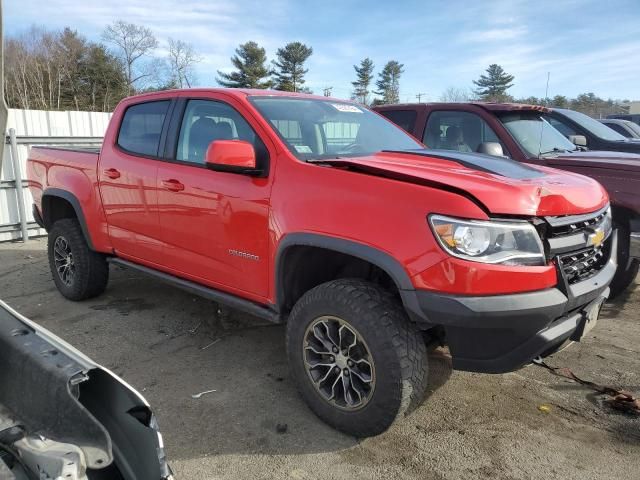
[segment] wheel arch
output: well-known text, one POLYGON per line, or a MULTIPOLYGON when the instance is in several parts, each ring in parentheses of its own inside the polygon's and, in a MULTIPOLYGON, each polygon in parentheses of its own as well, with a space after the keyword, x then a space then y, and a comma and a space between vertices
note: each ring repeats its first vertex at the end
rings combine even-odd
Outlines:
POLYGON ((88 229, 86 223, 85 217, 80 202, 74 194, 68 191, 56 188, 48 188, 43 192, 42 199, 42 219, 46 230, 49 231, 55 221, 64 218, 71 218, 75 217, 79 223, 85 239, 90 249, 94 251, 93 243, 88 229))
MULTIPOLYGON (((317 252, 322 261, 331 256, 338 262, 344 261, 356 270, 367 265, 373 267, 374 274, 381 274, 393 283, 392 287, 396 290, 409 314, 416 310, 417 304, 414 287, 408 274, 400 262, 389 254, 377 248, 350 240, 312 233, 292 233, 285 236, 278 246, 275 262, 275 288, 276 304, 279 311, 286 314, 301 295, 321 283, 341 277, 358 276, 360 275, 327 275, 331 271, 318 274, 315 268, 307 277, 301 272, 301 268, 309 258, 308 252, 317 252)), ((327 262, 323 261, 322 266, 326 266, 327 262)))

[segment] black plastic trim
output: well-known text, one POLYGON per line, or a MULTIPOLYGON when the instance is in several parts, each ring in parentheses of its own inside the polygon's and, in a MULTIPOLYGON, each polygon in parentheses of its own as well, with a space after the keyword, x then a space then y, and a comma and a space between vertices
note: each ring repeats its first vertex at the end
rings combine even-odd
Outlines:
POLYGON ((44 222, 36 204, 32 204, 32 214, 36 223, 42 228, 45 228, 44 222))
POLYGON ((398 261, 390 255, 376 248, 345 239, 310 233, 289 233, 279 243, 275 262, 276 266, 275 273, 277 304, 281 310, 286 303, 284 287, 284 271, 287 251, 293 246, 303 246, 316 247, 334 251, 362 259, 378 267, 387 273, 395 283, 401 295, 405 308, 412 310, 416 308, 417 304, 414 297, 414 287, 406 271, 398 261))
POLYGON ((42 207, 43 209, 42 216, 44 227, 47 231, 52 227, 50 220, 48 218, 48 214, 45 210, 45 201, 46 197, 55 197, 64 199, 70 203, 74 210, 86 241, 90 249, 94 250, 89 230, 87 227, 85 217, 80 203, 73 193, 68 191, 56 188, 48 188, 44 190, 42 198, 42 207))
POLYGON ((446 341, 452 355, 454 369, 487 373, 503 373, 515 370, 529 363, 534 358, 552 350, 574 335, 584 317, 584 311, 591 305, 607 298, 609 291, 606 286, 601 290, 594 291, 588 300, 577 308, 568 311, 568 298, 556 288, 534 292, 499 296, 469 297, 441 294, 423 291, 415 292, 420 306, 430 322, 444 326, 446 341))
POLYGON ((122 259, 113 257, 107 259, 111 263, 133 269, 184 290, 244 312, 275 323, 280 323, 281 319, 279 313, 270 306, 257 303, 241 298, 235 295, 218 290, 166 273, 122 259))

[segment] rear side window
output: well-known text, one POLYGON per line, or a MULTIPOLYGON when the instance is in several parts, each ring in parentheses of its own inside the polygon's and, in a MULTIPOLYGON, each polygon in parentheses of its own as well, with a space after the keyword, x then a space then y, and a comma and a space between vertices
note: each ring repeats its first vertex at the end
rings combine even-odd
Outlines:
POLYGON ((417 116, 416 111, 412 110, 396 110, 394 111, 384 111, 378 112, 382 115, 409 133, 413 133, 417 116))
POLYGON ((170 101, 165 99, 164 101, 148 102, 128 107, 123 117, 118 138, 118 145, 125 150, 137 154, 152 156, 157 156, 163 124, 166 117, 170 101))

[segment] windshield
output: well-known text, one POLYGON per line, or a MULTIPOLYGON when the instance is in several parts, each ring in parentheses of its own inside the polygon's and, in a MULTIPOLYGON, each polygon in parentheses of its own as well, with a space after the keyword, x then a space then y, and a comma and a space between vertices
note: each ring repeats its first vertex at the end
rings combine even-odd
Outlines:
POLYGON ((384 150, 402 150, 421 149, 425 147, 403 130, 365 108, 358 105, 330 100, 309 99, 302 97, 280 97, 252 96, 251 100, 263 117, 267 120, 297 158, 303 160, 344 157, 354 157, 372 154, 384 150))
POLYGON ((538 114, 534 112, 511 112, 498 115, 504 126, 529 156, 536 157, 547 154, 557 152, 575 151, 577 147, 538 114))
POLYGON ((616 141, 626 141, 625 137, 611 129, 611 128, 584 114, 576 111, 563 109, 556 110, 563 115, 577 123, 594 135, 605 140, 616 141))

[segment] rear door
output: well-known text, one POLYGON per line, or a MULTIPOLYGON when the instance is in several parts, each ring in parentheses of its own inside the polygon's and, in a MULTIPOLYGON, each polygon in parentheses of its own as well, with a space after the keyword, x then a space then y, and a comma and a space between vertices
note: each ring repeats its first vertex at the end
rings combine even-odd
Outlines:
MULTIPOLYGON (((161 248, 156 185, 159 155, 167 126, 172 101, 168 98, 140 103, 132 104, 126 108, 120 120, 120 126, 113 145, 104 145, 102 150, 98 167, 98 178, 102 202, 107 220, 109 237, 118 255, 146 263, 161 264, 161 248)), ((120 119, 114 118, 115 123, 120 119)))
POLYGON ((188 98, 181 98, 176 107, 167 142, 166 156, 171 161, 161 163, 158 170, 157 189, 164 265, 177 275, 258 300, 263 300, 268 294, 269 235, 268 231, 271 179, 210 170, 205 165, 205 151, 213 140, 244 140, 254 144, 259 164, 268 169, 269 153, 263 140, 240 112, 242 105, 231 105, 234 100, 188 98))

